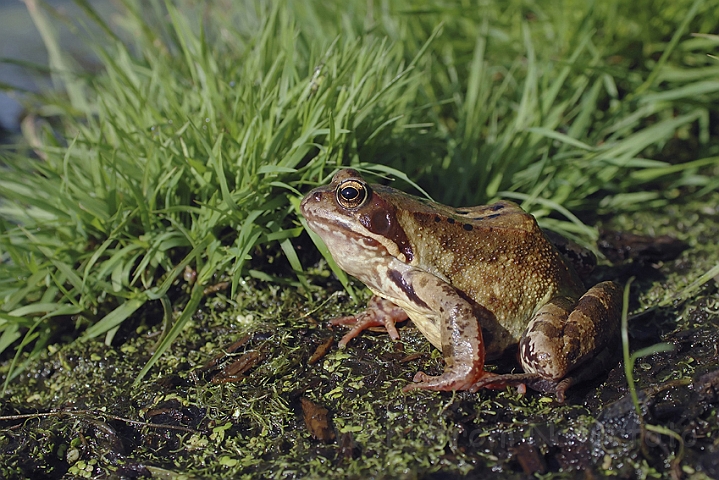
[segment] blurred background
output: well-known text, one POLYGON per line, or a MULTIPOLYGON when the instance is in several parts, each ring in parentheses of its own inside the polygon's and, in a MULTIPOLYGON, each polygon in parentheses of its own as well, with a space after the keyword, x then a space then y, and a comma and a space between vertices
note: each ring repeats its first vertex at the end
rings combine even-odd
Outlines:
MULTIPOLYGON (((27 62, 41 66, 47 66, 47 53, 41 37, 31 19, 26 3, 21 0, 0 0, 0 59, 22 62, 27 62)), ((0 100, 0 141, 7 140, 11 135, 19 132, 22 108, 18 98, 19 92, 8 92, 9 87, 32 91, 51 86, 49 76, 41 74, 38 70, 24 68, 19 64, 2 61, 0 65, 0 100)), ((87 45, 67 28, 68 23, 61 16, 53 19, 63 47, 81 62, 93 63, 93 56, 87 45)), ((49 0, 44 2, 54 7, 59 15, 69 18, 80 16, 79 10, 72 0, 49 0)), ((117 11, 112 2, 105 0, 91 0, 90 2, 104 18, 108 18, 117 11)))

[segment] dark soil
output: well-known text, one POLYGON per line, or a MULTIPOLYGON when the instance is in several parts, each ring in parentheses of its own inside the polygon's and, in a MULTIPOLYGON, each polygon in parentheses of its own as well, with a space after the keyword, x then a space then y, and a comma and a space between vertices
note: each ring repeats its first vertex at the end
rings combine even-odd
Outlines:
MULTIPOLYGON (((400 328, 401 342, 392 342, 384 333, 364 333, 343 351, 335 346, 343 332, 326 328, 326 320, 359 308, 320 267, 314 272, 317 289, 307 296, 292 288, 249 282, 237 299, 228 299, 223 289, 213 294, 170 350, 138 386, 132 384, 152 352, 161 332, 161 315, 149 309, 108 346, 98 339, 50 346, 40 360, 29 364, 8 386, 0 404, 0 477, 59 478, 63 477, 172 478, 182 474, 199 477, 289 477, 524 478, 538 474, 591 478, 719 478, 719 295, 714 278, 685 295, 683 289, 719 263, 717 196, 706 203, 681 205, 660 213, 640 213, 604 220, 605 228, 655 236, 670 234, 690 247, 673 260, 630 256, 595 271, 594 280, 637 278, 632 286, 629 331, 632 352, 665 341, 674 348, 637 359, 632 373, 639 392, 639 414, 628 392, 623 360, 618 356, 613 369, 569 391, 566 403, 533 391, 521 396, 516 390, 448 393, 400 391, 419 369, 433 374, 442 371, 442 358, 410 323, 400 328)), ((10 359, 0 369, 6 376, 10 359)))

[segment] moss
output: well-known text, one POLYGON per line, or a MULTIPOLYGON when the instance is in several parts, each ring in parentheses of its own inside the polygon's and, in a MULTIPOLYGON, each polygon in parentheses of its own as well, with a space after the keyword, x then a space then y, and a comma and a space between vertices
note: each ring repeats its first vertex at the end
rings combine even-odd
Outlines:
MULTIPOLYGON (((530 444, 549 474, 572 477, 572 471, 591 471, 598 475, 670 477, 670 461, 678 451, 678 442, 658 434, 641 442, 636 414, 626 406, 626 384, 621 365, 598 379, 573 389, 564 405, 533 391, 523 396, 513 390, 470 393, 400 392, 417 370, 441 371, 442 357, 411 325, 401 328, 402 341, 393 343, 382 333, 364 333, 344 350, 334 347, 314 365, 308 365, 309 356, 329 337, 342 335, 324 327, 324 320, 359 308, 344 294, 318 288, 307 293, 251 281, 235 299, 227 299, 223 290, 208 299, 172 347, 137 388, 131 384, 152 352, 162 328, 156 315, 140 319, 122 341, 108 346, 97 340, 50 346, 45 354, 12 383, 3 401, 3 415, 55 412, 46 417, 4 420, 0 436, 1 474, 6 477, 32 476, 61 477, 172 475, 243 477, 425 477, 437 472, 458 477, 475 474, 490 478, 522 477, 522 446, 530 444), (305 397, 329 410, 335 439, 326 443, 313 438, 304 423, 299 398, 305 397), (250 352, 260 353, 238 382, 214 383, 218 373, 250 352), (233 352, 226 349, 241 340, 233 352)), ((663 340, 674 344, 677 349, 638 360, 634 374, 643 393, 645 421, 673 429, 683 439, 686 453, 681 467, 698 475, 713 468, 707 459, 717 433, 716 396, 702 395, 689 382, 718 368, 719 297, 711 282, 685 301, 677 299, 668 306, 636 318, 630 325, 633 349, 663 340)), ((715 198, 704 204, 692 202, 671 207, 664 212, 641 212, 604 219, 604 226, 642 233, 675 235, 692 245, 678 259, 654 265, 623 265, 602 271, 623 278, 639 273, 633 292, 634 310, 640 312, 673 295, 719 261, 719 246, 706 240, 717 237, 715 198)), ((308 272, 317 282, 332 282, 323 272, 308 272)))

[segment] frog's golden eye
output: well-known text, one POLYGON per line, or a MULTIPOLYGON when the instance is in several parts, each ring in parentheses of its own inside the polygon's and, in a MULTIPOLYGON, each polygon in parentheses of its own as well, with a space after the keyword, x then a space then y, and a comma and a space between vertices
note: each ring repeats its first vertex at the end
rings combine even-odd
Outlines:
POLYGON ((366 201, 369 196, 368 188, 362 183, 356 180, 349 179, 339 184, 336 190, 336 198, 338 203, 345 208, 356 208, 362 205, 366 201))

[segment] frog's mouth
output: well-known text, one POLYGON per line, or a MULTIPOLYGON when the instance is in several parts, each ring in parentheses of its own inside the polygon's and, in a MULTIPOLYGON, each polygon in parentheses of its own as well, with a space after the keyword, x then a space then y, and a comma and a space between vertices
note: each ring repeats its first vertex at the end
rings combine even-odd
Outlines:
POLYGON ((348 239, 368 238, 351 228, 351 221, 336 217, 331 218, 304 208, 303 213, 309 227, 316 233, 326 240, 331 237, 336 237, 340 239, 348 239))
POLYGON ((372 252, 373 255, 377 255, 379 249, 386 250, 380 242, 371 237, 356 231, 350 227, 349 223, 336 219, 331 220, 323 217, 319 217, 305 216, 310 228, 321 237, 332 253, 335 258, 339 255, 343 256, 364 256, 368 252, 372 252))
POLYGON ((320 188, 312 191, 304 197, 300 204, 300 210, 303 216, 312 230, 324 238, 323 232, 327 232, 333 234, 348 234, 351 232, 357 235, 362 235, 354 231, 352 220, 331 209, 329 211, 325 206, 324 195, 329 193, 320 188))

